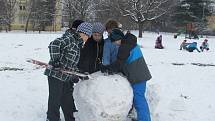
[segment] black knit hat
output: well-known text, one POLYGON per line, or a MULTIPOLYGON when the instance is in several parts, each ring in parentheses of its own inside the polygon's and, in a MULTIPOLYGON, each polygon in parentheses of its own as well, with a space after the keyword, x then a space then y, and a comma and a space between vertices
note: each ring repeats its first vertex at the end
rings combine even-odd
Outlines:
POLYGON ((73 28, 77 29, 80 24, 84 22, 85 21, 79 20, 75 20, 72 24, 72 28, 73 28))
POLYGON ((114 28, 116 29, 113 29, 110 35, 111 42, 116 42, 114 41, 122 40, 124 38, 124 34, 120 29, 114 28))

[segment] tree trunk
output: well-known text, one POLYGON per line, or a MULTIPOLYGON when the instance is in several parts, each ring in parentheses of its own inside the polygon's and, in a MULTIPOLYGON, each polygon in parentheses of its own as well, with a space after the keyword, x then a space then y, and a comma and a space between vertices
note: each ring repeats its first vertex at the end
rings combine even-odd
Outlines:
POLYGON ((30 17, 32 12, 30 10, 30 12, 27 19, 25 28, 25 32, 29 31, 28 30, 28 28, 30 17))
POLYGON ((28 30, 29 16, 26 22, 25 31, 26 33, 28 30))
MULTIPOLYGON (((28 14, 28 18, 27 17, 26 26, 25 26, 25 32, 27 32, 28 31, 28 25, 29 25, 29 22, 32 14, 32 10, 33 8, 31 8, 29 14, 28 14)), ((33 4, 33 3, 32 3, 33 4)), ((33 5, 32 6, 33 6, 33 5)))
POLYGON ((32 29, 34 33, 35 31, 35 22, 33 20, 32 25, 32 29))
POLYGON ((143 22, 139 22, 138 24, 139 28, 139 38, 142 38, 143 28, 143 22))
POLYGON ((11 23, 9 23, 8 26, 8 31, 11 31, 11 23))
POLYGON ((6 33, 8 33, 8 27, 6 25, 5 28, 6 33))
POLYGON ((28 27, 29 23, 32 13, 34 6, 35 2, 36 1, 32 0, 30 4, 30 11, 28 15, 25 28, 25 32, 29 31, 28 30, 28 27))

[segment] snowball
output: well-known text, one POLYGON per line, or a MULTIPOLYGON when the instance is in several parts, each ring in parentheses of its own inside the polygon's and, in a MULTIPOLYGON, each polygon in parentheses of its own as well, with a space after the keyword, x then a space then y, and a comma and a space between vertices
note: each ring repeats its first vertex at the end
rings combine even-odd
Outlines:
POLYGON ((125 121, 127 117, 128 113, 131 108, 133 100, 133 92, 130 84, 127 80, 127 79, 119 75, 115 75, 103 76, 105 75, 99 72, 98 72, 94 74, 93 73, 90 80, 87 80, 79 82, 75 87, 74 92, 74 98, 78 112, 74 114, 77 120, 78 121, 125 121))

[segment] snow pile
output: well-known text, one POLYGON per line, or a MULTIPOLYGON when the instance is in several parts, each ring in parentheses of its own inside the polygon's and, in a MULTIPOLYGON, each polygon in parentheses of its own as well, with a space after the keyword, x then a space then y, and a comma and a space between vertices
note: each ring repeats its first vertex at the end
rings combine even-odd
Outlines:
POLYGON ((157 107, 159 103, 160 97, 159 93, 160 89, 160 86, 157 84, 151 84, 147 83, 146 94, 145 93, 147 101, 149 106, 151 115, 154 115, 156 112, 157 107))
POLYGON ((96 73, 92 75, 92 79, 79 82, 75 87, 74 92, 74 97, 78 111, 75 115, 76 115, 77 121, 122 121, 126 120, 128 113, 131 108, 133 99, 133 94, 132 89, 129 82, 128 83, 127 79, 119 75, 104 76, 104 75, 99 72, 96 73))

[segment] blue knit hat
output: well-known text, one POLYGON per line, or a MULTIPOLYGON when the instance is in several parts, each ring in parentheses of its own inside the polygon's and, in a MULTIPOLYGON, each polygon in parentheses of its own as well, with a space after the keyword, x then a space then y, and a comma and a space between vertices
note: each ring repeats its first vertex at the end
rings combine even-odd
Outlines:
POLYGON ((80 32, 85 34, 90 37, 92 36, 92 28, 93 28, 92 24, 88 23, 89 22, 85 22, 81 24, 80 24, 77 29, 77 32, 80 32))
POLYGON ((92 34, 93 33, 99 33, 103 34, 105 30, 105 28, 103 24, 99 22, 97 22, 93 24, 92 34))
POLYGON ((116 28, 114 29, 113 29, 110 35, 111 42, 116 42, 114 41, 122 40, 123 39, 125 35, 124 34, 120 29, 116 28))

